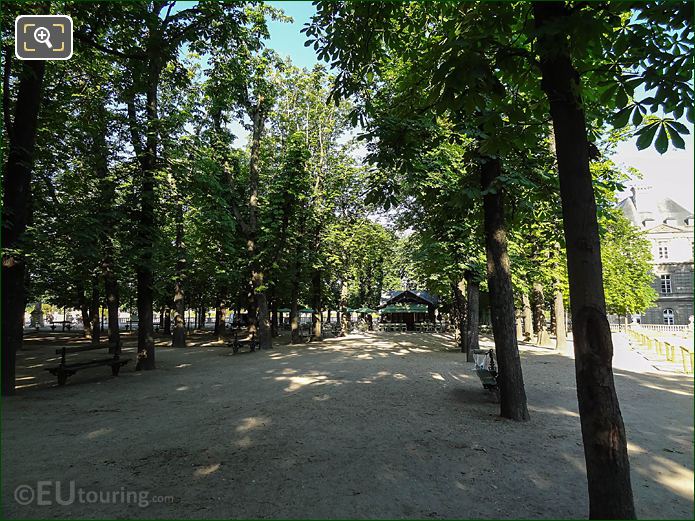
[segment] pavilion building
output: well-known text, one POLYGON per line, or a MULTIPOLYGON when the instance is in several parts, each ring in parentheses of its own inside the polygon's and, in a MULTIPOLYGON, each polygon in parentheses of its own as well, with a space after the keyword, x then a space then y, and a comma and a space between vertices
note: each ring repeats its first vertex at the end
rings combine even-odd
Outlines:
POLYGON ((388 291, 382 294, 381 302, 378 308, 381 315, 381 320, 385 322, 406 324, 407 331, 415 331, 415 323, 426 322, 430 322, 434 323, 436 319, 436 310, 438 303, 438 298, 424 291, 404 290, 406 291, 388 291))

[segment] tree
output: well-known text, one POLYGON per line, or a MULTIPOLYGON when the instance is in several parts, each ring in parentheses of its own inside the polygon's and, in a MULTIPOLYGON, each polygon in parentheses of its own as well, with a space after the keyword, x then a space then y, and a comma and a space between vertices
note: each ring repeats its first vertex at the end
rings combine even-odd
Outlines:
POLYGON ((615 314, 627 318, 631 314, 637 314, 652 306, 656 299, 656 294, 651 286, 652 278, 650 262, 652 258, 649 241, 624 217, 616 213, 604 219, 605 231, 601 241, 601 255, 603 270, 603 282, 606 300, 606 309, 608 313, 615 314))
POLYGON ((41 104, 45 61, 23 61, 14 109, 14 117, 10 120, 9 72, 10 68, 9 61, 5 62, 3 107, 5 118, 5 128, 9 138, 9 149, 3 172, 2 291, 2 369, 2 395, 13 395, 15 390, 15 369, 16 353, 22 344, 25 301, 25 261, 23 251, 23 241, 29 215, 30 187, 37 131, 37 122, 41 104))

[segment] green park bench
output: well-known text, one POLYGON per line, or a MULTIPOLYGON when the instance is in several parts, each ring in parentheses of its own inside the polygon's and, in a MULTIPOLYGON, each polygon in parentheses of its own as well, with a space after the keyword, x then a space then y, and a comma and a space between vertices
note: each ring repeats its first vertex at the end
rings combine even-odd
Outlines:
POLYGON ((64 385, 69 377, 84 369, 106 366, 111 367, 113 377, 117 376, 122 366, 127 364, 130 360, 129 358, 120 358, 119 353, 115 353, 113 356, 81 362, 67 363, 65 354, 90 351, 104 348, 104 345, 88 346, 63 347, 55 350, 56 354, 61 354, 61 359, 58 366, 44 369, 52 374, 57 376, 59 386, 64 385))
POLYGON ((246 339, 240 340, 238 337, 238 331, 235 331, 233 339, 227 345, 232 347, 233 354, 237 354, 241 348, 249 348, 249 352, 255 352, 256 349, 259 348, 259 343, 253 334, 250 339, 246 339))
POLYGON ((496 366, 494 350, 477 349, 472 351, 474 358, 475 370, 482 384, 484 389, 493 392, 498 402, 499 400, 499 386, 497 380, 498 372, 496 366))

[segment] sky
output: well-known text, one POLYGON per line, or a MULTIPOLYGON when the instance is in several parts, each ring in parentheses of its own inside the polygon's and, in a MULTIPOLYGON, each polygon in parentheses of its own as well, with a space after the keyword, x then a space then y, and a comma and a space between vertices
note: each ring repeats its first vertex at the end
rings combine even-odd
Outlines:
MULTIPOLYGON (((695 208, 694 199, 693 125, 684 121, 692 133, 686 137, 686 150, 677 150, 672 147, 662 156, 652 147, 641 151, 637 150, 634 137, 618 145, 613 161, 625 168, 632 167, 641 172, 642 178, 632 180, 628 186, 650 188, 643 192, 640 200, 650 205, 663 198, 669 197, 692 212, 695 208)), ((308 1, 274 1, 268 3, 283 10, 294 19, 293 23, 270 22, 269 26, 270 36, 267 45, 283 56, 289 56, 295 65, 310 68, 318 62, 313 48, 304 46, 305 36, 299 32, 315 11, 314 6, 308 1)))

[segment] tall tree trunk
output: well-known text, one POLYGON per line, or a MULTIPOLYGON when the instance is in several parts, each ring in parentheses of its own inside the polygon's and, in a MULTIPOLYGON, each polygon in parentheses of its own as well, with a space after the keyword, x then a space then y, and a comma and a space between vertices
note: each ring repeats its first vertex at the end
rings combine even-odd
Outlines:
POLYGON ((171 304, 167 304, 165 308, 164 320, 163 327, 163 334, 169 336, 172 334, 171 329, 171 315, 172 309, 171 304))
POLYGON ((222 305, 221 297, 218 295, 216 299, 215 306, 215 312, 214 335, 218 341, 222 340, 224 333, 224 313, 222 305))
POLYGON ((315 270, 312 277, 312 306, 313 310, 312 317, 312 340, 316 340, 318 341, 322 340, 322 305, 321 282, 321 270, 315 270))
POLYGON ((258 332, 258 340, 260 349, 272 349, 272 337, 270 328, 269 311, 267 301, 266 290, 260 291, 257 289, 263 285, 264 274, 259 272, 254 273, 255 299, 257 316, 258 332))
MULTIPOLYGON (((41 101, 45 61, 40 61, 23 61, 13 121, 7 128, 9 140, 8 153, 3 173, 2 241, 2 283, 0 287, 2 303, 2 395, 11 395, 15 393, 15 376, 16 352, 22 347, 25 303, 25 259, 21 251, 29 213, 31 181, 37 130, 37 122, 41 101)), ((9 112, 9 107, 4 108, 9 112)))
POLYGON ((291 335, 290 336, 290 340, 293 345, 301 342, 298 318, 298 303, 300 280, 302 249, 301 247, 297 247, 292 275, 290 301, 290 311, 289 318, 291 335))
POLYGON ((263 98, 260 98, 257 105, 251 111, 253 127, 249 165, 249 200, 248 204, 249 218, 247 229, 247 249, 251 263, 251 301, 254 308, 254 317, 249 313, 251 334, 256 333, 260 349, 272 348, 272 340, 268 312, 267 297, 264 288, 264 275, 257 252, 258 230, 259 175, 260 147, 266 117, 263 98))
POLYGON ((623 519, 635 517, 625 430, 615 389, 612 367, 613 345, 606 313, 596 207, 589 164, 587 132, 581 96, 580 78, 572 63, 568 35, 561 30, 570 14, 563 2, 535 2, 534 7, 535 26, 539 30, 538 45, 542 78, 541 87, 548 97, 556 145, 568 269, 578 400, 587 472, 591 519, 623 519))
POLYGON ((536 334, 536 345, 541 346, 545 346, 549 345, 549 341, 548 332, 546 327, 545 308, 545 299, 543 287, 539 282, 534 282, 532 290, 532 300, 533 322, 533 327, 536 334))
POLYGON ((119 291, 117 279, 113 269, 111 250, 107 250, 103 264, 104 283, 108 315, 108 331, 109 353, 118 354, 121 350, 121 345, 119 325, 119 291))
POLYGON ((531 307, 530 300, 527 294, 523 292, 522 296, 522 300, 523 332, 523 338, 524 342, 528 342, 531 340, 533 332, 533 317, 531 307))
POLYGON ((533 333, 537 335, 540 333, 541 329, 545 328, 544 301, 544 297, 543 288, 541 284, 537 282, 534 282, 532 288, 531 302, 532 308, 533 333))
POLYGON ((93 277, 91 292, 90 307, 91 336, 91 345, 97 345, 100 343, 101 333, 101 329, 99 307, 100 302, 99 297, 99 276, 93 277))
POLYGON ((491 305, 491 319, 499 369, 498 380, 500 391, 501 416, 518 421, 525 421, 529 419, 521 365, 518 348, 514 320, 514 305, 510 269, 510 262, 507 250, 507 235, 504 210, 503 189, 497 181, 501 173, 501 166, 498 159, 484 158, 481 173, 481 184, 483 191, 484 222, 487 263, 487 274, 491 305))
POLYGON ((554 315, 555 319, 554 321, 556 340, 556 345, 555 347, 558 351, 565 352, 567 348, 567 340, 565 320, 565 313, 563 299, 563 293, 558 287, 555 291, 554 300, 554 315))
POLYGON ((453 318, 455 322, 458 335, 458 341, 461 352, 466 353, 467 351, 467 346, 465 340, 466 330, 466 300, 464 296, 462 286, 464 286, 464 281, 457 283, 451 283, 451 286, 454 306, 453 309, 453 318))
POLYGON ((300 334, 298 318, 298 303, 296 297, 291 300, 290 314, 289 317, 291 332, 291 343, 294 344, 300 343, 301 339, 300 334))
POLYGON ((278 308, 277 299, 273 298, 271 302, 271 335, 276 338, 279 334, 278 312, 277 310, 278 308))
POLYGON ((83 326, 83 337, 91 340, 92 334, 91 326, 92 327, 89 302, 86 295, 86 290, 84 286, 84 280, 79 280, 77 283, 78 301, 79 309, 81 314, 81 318, 83 326))
POLYGON ((466 290, 466 314, 465 337, 464 342, 467 355, 467 362, 474 362, 473 351, 479 348, 479 284, 471 272, 466 272, 465 276, 467 281, 466 290))
POLYGON ((174 287, 174 328, 172 338, 172 346, 176 348, 186 348, 186 342, 185 304, 184 281, 184 276, 186 262, 185 257, 183 240, 184 236, 183 209, 183 205, 180 200, 177 206, 176 229, 175 248, 177 253, 176 276, 177 276, 174 287))
POLYGON ((341 311, 340 328, 339 336, 346 336, 349 332, 349 328, 351 316, 346 310, 347 309, 348 295, 349 290, 347 282, 348 281, 342 280, 341 284, 341 288, 340 299, 339 307, 341 311))

